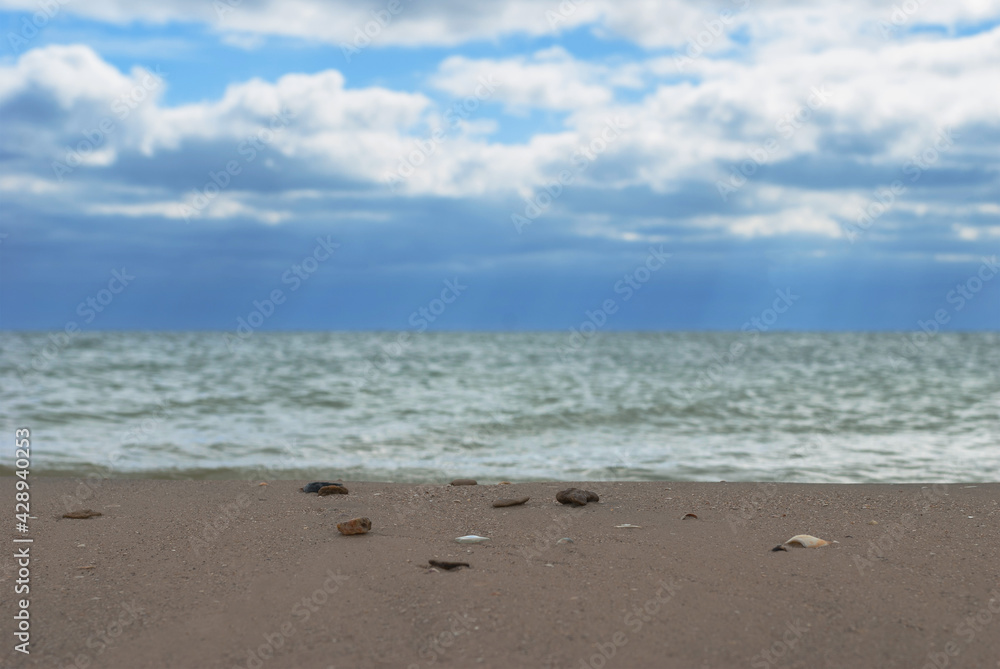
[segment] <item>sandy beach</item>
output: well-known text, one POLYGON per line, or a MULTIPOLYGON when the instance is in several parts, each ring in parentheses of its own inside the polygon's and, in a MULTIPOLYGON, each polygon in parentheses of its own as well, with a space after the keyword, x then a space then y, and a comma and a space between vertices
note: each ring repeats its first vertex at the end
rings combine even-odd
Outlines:
MULTIPOLYGON (((2 667, 271 667, 405 667, 544 667, 572 669, 614 667, 1000 667, 1000 484, 898 485, 845 485, 647 482, 523 483, 464 486, 344 482, 350 493, 323 497, 299 491, 305 481, 208 481, 100 480, 83 487, 79 478, 31 478, 31 544, 9 542, 0 563, 3 615, 2 667), (31 655, 15 652, 18 599, 29 597, 31 655), (601 501, 581 507, 562 506, 555 493, 570 486, 595 491, 601 501), (30 594, 13 594, 19 577, 14 551, 30 544, 30 594), (796 534, 811 534, 834 543, 822 548, 771 550, 796 534), (341 536, 335 524, 359 516, 371 518, 372 531, 364 536, 341 536), (469 562, 470 567, 449 571, 428 568, 428 560, 469 562), (492 508, 495 499, 530 496, 524 506, 492 508), (460 545, 455 538, 469 533, 491 538, 486 544, 460 545), (67 520, 62 513, 92 508, 100 517, 67 520)), ((0 491, 13 506, 15 478, 3 478, 0 491)))

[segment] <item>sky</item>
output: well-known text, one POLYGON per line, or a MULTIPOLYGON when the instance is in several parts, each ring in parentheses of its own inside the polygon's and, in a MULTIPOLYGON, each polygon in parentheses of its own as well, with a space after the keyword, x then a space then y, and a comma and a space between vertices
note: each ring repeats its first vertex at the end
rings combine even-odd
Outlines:
POLYGON ((506 0, 486 3, 330 0, 0 0, 0 329, 301 330, 565 330, 589 322, 605 330, 740 330, 755 318, 768 330, 891 330, 1000 328, 1000 144, 1000 4, 980 0, 822 3, 731 1, 506 0))

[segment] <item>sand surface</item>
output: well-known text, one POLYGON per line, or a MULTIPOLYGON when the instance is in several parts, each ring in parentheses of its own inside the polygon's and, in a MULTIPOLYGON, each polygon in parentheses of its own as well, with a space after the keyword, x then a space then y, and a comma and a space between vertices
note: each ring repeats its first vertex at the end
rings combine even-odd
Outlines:
MULTIPOLYGON (((12 526, 0 566, 2 667, 241 667, 345 669, 349 667, 595 667, 1000 667, 1000 485, 830 485, 699 483, 531 483, 461 487, 345 482, 351 493, 324 497, 300 492, 300 482, 102 480, 87 489, 76 479, 31 479, 30 656, 15 652, 16 572, 12 526), (570 485, 597 492, 602 501, 578 508, 559 505, 554 495, 570 485), (837 543, 820 548, 772 552, 776 545, 802 532, 837 543), (359 516, 370 517, 374 528, 365 536, 341 536, 335 523, 359 516), (472 567, 445 572, 426 568, 430 559, 468 562, 472 567), (104 515, 86 520, 62 519, 67 508, 90 508, 104 515), (494 499, 530 495, 525 506, 492 508, 494 499), (468 533, 491 537, 488 543, 464 547, 453 540, 468 533)), ((0 494, 13 508, 14 478, 0 479, 0 494)))

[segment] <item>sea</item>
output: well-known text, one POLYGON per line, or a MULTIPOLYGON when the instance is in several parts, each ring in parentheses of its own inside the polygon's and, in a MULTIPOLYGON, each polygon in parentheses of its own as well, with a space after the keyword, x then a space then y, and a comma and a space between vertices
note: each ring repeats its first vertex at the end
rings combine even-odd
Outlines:
POLYGON ((14 429, 30 429, 32 475, 189 479, 333 479, 435 483, 468 476, 483 482, 541 480, 863 482, 979 482, 1000 480, 1000 333, 594 332, 489 333, 411 332, 257 332, 241 337, 219 332, 0 332, 0 407, 8 443, 0 474, 14 472, 14 429))

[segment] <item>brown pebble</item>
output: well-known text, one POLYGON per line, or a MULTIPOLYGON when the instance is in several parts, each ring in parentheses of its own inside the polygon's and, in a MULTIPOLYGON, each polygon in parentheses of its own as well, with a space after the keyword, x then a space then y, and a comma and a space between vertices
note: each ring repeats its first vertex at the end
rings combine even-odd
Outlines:
POLYGON ((451 482, 452 486, 477 485, 477 481, 473 479, 456 479, 451 482))
POLYGON ((512 483, 508 481, 501 481, 497 484, 500 485, 509 485, 512 483))
POLYGON ((586 505, 589 502, 595 502, 599 501, 599 496, 594 492, 571 488, 559 492, 556 496, 557 501, 563 504, 574 504, 580 506, 586 505))
POLYGON ((336 494, 348 494, 348 489, 341 485, 328 485, 330 486, 325 486, 319 489, 317 492, 319 496, 324 496, 336 494))
POLYGON ((525 504, 530 498, 526 496, 525 497, 515 498, 502 498, 493 502, 492 506, 496 508, 513 506, 525 504))
POLYGON ((687 513, 682 516, 682 519, 697 519, 698 517, 696 514, 692 513, 687 513))
POLYGON ((429 560, 428 562, 432 567, 436 567, 447 570, 452 570, 461 567, 471 568, 470 563, 460 562, 449 562, 445 561, 429 560))
POLYGON ((87 509, 85 510, 70 512, 63 514, 62 518, 79 519, 89 519, 87 518, 102 516, 102 513, 87 509))
POLYGON ((347 535, 364 534, 371 530, 371 521, 366 517, 362 517, 343 522, 337 524, 337 528, 342 534, 347 535))

